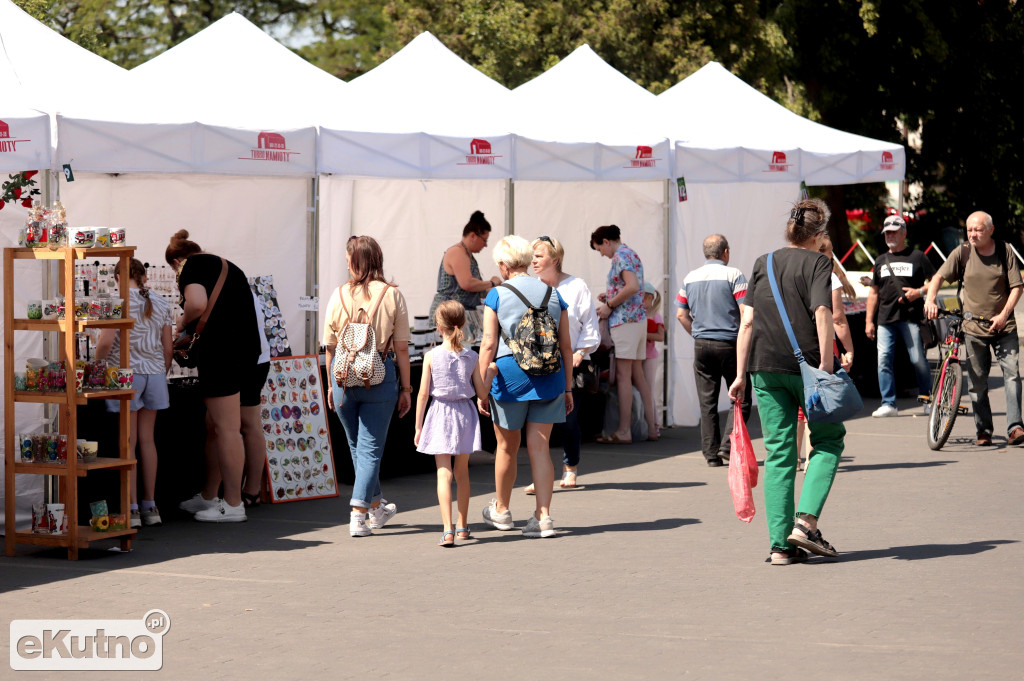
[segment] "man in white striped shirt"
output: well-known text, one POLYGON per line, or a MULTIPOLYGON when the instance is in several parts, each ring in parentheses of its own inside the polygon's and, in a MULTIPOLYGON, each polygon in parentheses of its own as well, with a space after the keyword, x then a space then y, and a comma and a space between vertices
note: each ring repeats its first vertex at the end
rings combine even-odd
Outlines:
MULTIPOLYGON (((726 424, 725 438, 720 429, 718 403, 723 377, 728 387, 736 377, 736 342, 747 284, 745 276, 737 269, 728 266, 730 254, 728 241, 722 234, 712 234, 703 241, 703 252, 707 263, 686 275, 676 299, 677 318, 685 330, 693 336, 695 344, 694 371, 701 413, 702 452, 710 467, 722 466, 729 458, 731 449, 728 433, 731 429, 731 412, 726 424)), ((748 377, 747 387, 741 408, 745 422, 749 419, 752 395, 748 377)))

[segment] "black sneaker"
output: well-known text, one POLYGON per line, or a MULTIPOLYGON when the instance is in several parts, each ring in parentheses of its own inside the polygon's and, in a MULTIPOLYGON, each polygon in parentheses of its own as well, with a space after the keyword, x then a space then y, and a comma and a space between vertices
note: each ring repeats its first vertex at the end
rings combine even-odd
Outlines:
POLYGON ((710 467, 719 467, 723 466, 724 462, 720 456, 716 456, 707 460, 707 465, 710 467))

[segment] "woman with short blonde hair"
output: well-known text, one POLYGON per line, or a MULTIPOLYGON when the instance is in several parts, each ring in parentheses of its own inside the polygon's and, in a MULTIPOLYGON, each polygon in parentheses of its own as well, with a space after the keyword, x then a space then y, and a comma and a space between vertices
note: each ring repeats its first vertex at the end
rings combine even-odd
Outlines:
POLYGON ((487 400, 478 399, 478 410, 492 418, 498 447, 495 454, 495 475, 496 497, 483 511, 484 522, 496 529, 505 531, 515 529, 509 506, 516 475, 516 457, 521 441, 521 432, 525 425, 528 452, 536 495, 536 509, 523 530, 525 537, 550 537, 555 535, 550 509, 554 476, 548 440, 553 424, 563 422, 573 407, 571 371, 572 354, 566 305, 555 288, 526 274, 534 255, 529 241, 515 235, 504 237, 494 249, 493 256, 504 282, 489 293, 484 302, 483 336, 478 366, 481 377, 487 377, 490 364, 496 364, 497 374, 490 383, 487 400), (545 303, 547 311, 556 322, 561 365, 556 372, 540 375, 527 373, 517 362, 505 339, 513 337, 520 322, 531 307, 539 307, 545 303))

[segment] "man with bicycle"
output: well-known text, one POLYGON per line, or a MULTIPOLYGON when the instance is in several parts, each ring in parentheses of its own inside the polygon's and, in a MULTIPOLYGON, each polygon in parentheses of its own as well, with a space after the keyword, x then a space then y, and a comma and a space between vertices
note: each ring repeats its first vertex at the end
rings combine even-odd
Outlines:
POLYGON ((962 309, 972 314, 975 319, 964 321, 964 330, 970 393, 977 433, 976 446, 992 446, 993 421, 988 395, 988 377, 991 366, 990 348, 994 351, 1004 378, 1008 443, 1015 446, 1024 442, 1024 425, 1021 413, 1021 381, 1018 359, 1019 344, 1013 309, 1024 291, 1019 265, 1008 245, 993 238, 994 226, 990 214, 979 211, 971 214, 966 223, 968 242, 953 252, 932 279, 928 287, 925 312, 929 319, 937 318, 936 296, 943 281, 962 281, 962 309))
MULTIPOLYGON (((919 396, 928 397, 931 391, 931 379, 920 331, 920 322, 923 317, 922 299, 928 282, 935 273, 930 261, 921 251, 906 245, 907 227, 903 218, 893 214, 885 219, 882 232, 889 250, 879 256, 875 263, 866 309, 865 333, 869 339, 877 341, 877 372, 882 405, 872 413, 873 417, 897 416, 894 358, 897 337, 901 338, 906 347, 917 377, 919 396)), ((925 413, 931 408, 926 404, 925 413)))

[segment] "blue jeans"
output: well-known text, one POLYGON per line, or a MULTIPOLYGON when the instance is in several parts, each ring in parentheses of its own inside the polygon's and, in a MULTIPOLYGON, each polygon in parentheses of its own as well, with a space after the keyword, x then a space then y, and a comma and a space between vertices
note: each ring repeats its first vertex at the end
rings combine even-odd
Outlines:
POLYGON ((369 507, 382 498, 379 476, 380 465, 391 419, 397 405, 399 388, 394 360, 390 357, 384 360, 385 376, 381 384, 367 388, 361 387, 347 387, 342 398, 342 390, 335 381, 332 371, 328 371, 332 384, 336 412, 344 428, 354 467, 355 477, 350 505, 354 507, 369 507))
POLYGON ((992 338, 980 338, 965 333, 965 341, 970 394, 977 432, 991 435, 993 431, 993 419, 988 394, 988 379, 991 366, 991 354, 989 348, 993 349, 1003 374, 1006 402, 1006 412, 1007 434, 1017 427, 1023 427, 1021 409, 1021 380, 1018 361, 1018 348, 1019 344, 1017 331, 1014 329, 992 338))
POLYGON ((927 396, 931 395, 931 377, 920 335, 919 323, 906 321, 889 324, 881 324, 877 326, 877 370, 879 386, 883 405, 896 406, 896 392, 893 367, 895 346, 897 334, 901 337, 906 347, 917 377, 919 395, 927 396))

